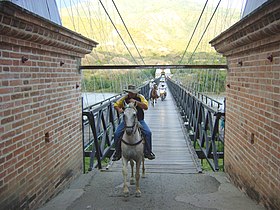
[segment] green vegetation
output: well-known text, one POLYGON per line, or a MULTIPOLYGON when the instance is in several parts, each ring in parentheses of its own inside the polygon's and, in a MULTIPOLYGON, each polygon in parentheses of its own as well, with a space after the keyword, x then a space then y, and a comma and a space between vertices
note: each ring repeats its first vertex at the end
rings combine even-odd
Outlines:
MULTIPOLYGON (((211 167, 206 159, 201 159, 201 161, 202 169, 206 171, 212 171, 212 168, 211 167)), ((217 140, 216 139, 215 143, 217 150, 217 152, 224 152, 224 147, 223 143, 217 140)), ((218 159, 218 162, 219 170, 222 171, 224 170, 224 161, 221 157, 221 159, 218 159)), ((196 142, 194 146, 195 150, 199 151, 201 150, 197 141, 196 142)), ((204 144, 203 148, 206 149, 206 147, 204 144)))
MULTIPOLYGON (((233 8, 226 8, 225 4, 221 4, 202 39, 202 35, 214 10, 216 5, 212 4, 208 4, 202 17, 195 33, 184 57, 182 58, 200 14, 205 2, 190 0, 180 0, 172 1, 168 0, 156 1, 145 1, 131 0, 124 3, 121 1, 117 3, 118 8, 127 27, 143 59, 143 61, 139 55, 114 7, 111 2, 107 2, 106 7, 107 11, 127 46, 125 46, 104 10, 98 1, 84 1, 67 8, 59 8, 63 26, 98 42, 98 46, 88 55, 82 60, 82 65, 125 64, 219 64, 225 64, 226 60, 212 48, 208 42, 217 36, 238 21, 240 17, 240 10, 233 8)), ((131 71, 125 70, 104 70, 102 74, 101 71, 86 72, 83 76, 83 91, 106 92, 114 92, 119 93, 129 83, 135 83, 139 85, 153 77, 155 70, 135 70, 131 71)), ((186 70, 177 70, 173 72, 173 78, 179 81, 184 85, 189 86, 200 92, 209 92, 220 93, 225 91, 225 71, 201 70, 193 70, 189 72, 186 70)))
POLYGON ((83 73, 83 84, 82 90, 86 92, 103 92, 120 93, 122 92, 124 87, 125 87, 129 84, 134 84, 138 86, 139 86, 146 82, 152 78, 154 77, 155 72, 154 68, 153 70, 146 69, 144 70, 100 70, 94 71, 84 70, 83 73))
MULTIPOLYGON (((212 171, 212 169, 208 162, 206 161, 208 160, 201 160, 202 170, 205 171, 212 171)), ((218 159, 219 171, 224 171, 224 164, 223 159, 218 159)))
POLYGON ((172 79, 179 82, 185 86, 197 91, 200 92, 214 93, 219 94, 225 92, 225 88, 226 74, 227 74, 226 70, 221 70, 205 69, 203 70, 176 70, 172 71, 173 75, 172 79))
MULTIPOLYGON (((118 8, 127 27, 146 64, 175 64, 180 61, 200 15, 205 2, 201 1, 187 0, 178 0, 174 1, 166 0, 162 0, 158 2, 131 0, 124 3, 121 1, 117 3, 118 8)), ((98 42, 99 44, 92 54, 83 59, 83 65, 104 64, 127 64, 135 63, 100 4, 96 1, 85 1, 68 8, 61 8, 60 11, 63 26, 98 42)), ((208 4, 190 44, 188 47, 187 54, 181 63, 187 63, 192 53, 196 48, 196 51, 190 63, 201 63, 201 54, 205 53, 211 53, 209 57, 205 60, 208 64, 214 64, 213 56, 219 56, 208 42, 238 21, 240 17, 240 12, 234 8, 226 8, 225 5, 219 7, 208 28, 202 39, 201 37, 216 5, 208 4), (200 44, 197 46, 200 40, 200 44)), ((143 64, 126 30, 113 5, 109 1, 106 5, 107 11, 130 51, 138 64, 143 64)), ((218 63, 223 63, 223 59, 218 63)))
MULTIPOLYGON (((86 173, 89 169, 90 167, 90 158, 89 157, 85 157, 85 167, 84 165, 85 169, 86 173)), ((101 161, 101 163, 102 167, 106 167, 109 163, 110 159, 106 157, 105 159, 101 161)), ((94 160, 94 163, 98 162, 97 161, 96 157, 94 160)))

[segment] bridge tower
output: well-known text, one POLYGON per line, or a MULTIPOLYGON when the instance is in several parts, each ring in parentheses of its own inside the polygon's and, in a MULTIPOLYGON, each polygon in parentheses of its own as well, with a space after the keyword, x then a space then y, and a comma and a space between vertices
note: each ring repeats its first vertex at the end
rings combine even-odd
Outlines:
POLYGON ((267 1, 267 2, 210 42, 218 52, 223 54, 227 59, 228 65, 226 97, 226 116, 225 139, 225 170, 230 176, 234 183, 244 190, 248 195, 265 205, 269 209, 279 209, 280 203, 280 181, 279 177, 280 165, 280 153, 279 149, 280 135, 280 75, 279 71, 280 65, 280 24, 279 20, 280 8, 279 1, 267 1))

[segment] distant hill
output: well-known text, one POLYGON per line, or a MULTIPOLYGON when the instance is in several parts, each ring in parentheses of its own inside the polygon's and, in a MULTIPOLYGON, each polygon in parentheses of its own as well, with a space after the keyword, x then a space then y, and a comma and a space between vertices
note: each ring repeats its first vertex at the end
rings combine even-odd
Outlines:
MULTIPOLYGON (((143 57, 146 64, 175 64, 179 62, 185 50, 204 5, 205 1, 181 0, 115 0, 116 5, 140 53, 143 57)), ((98 42, 98 46, 91 55, 86 57, 83 62, 86 64, 130 64, 134 62, 103 9, 98 1, 82 1, 83 3, 66 8, 60 10, 63 26, 82 34, 98 42)), ((214 60, 220 60, 220 58, 209 44, 209 41, 239 20, 240 15, 238 10, 230 9, 221 7, 217 12, 205 36, 196 51, 194 62, 199 62, 210 63, 214 60), (197 57, 200 54, 206 57, 197 57)), ((103 1, 106 8, 110 16, 134 58, 138 63, 142 62, 128 34, 111 1, 103 1)), ((196 46, 216 6, 212 1, 212 4, 207 6, 204 14, 186 54, 182 63, 186 63, 196 46)))

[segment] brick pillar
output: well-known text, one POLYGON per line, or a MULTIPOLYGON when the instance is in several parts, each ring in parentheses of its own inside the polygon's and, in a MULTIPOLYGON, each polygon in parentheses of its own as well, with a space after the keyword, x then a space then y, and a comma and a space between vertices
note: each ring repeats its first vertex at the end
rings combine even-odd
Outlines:
POLYGON ((280 113, 280 14, 280 5, 278 0, 270 1, 237 23, 210 42, 218 52, 222 53, 227 58, 228 66, 226 97, 227 101, 226 108, 225 153, 225 169, 234 183, 247 193, 251 197, 264 205, 268 209, 278 209, 280 205, 280 113))
POLYGON ((81 59, 85 54, 90 53, 97 43, 49 21, 8 2, 0 1, 0 84, 1 121, 0 162, 0 209, 35 209, 57 194, 61 190, 82 171, 82 160, 83 156, 81 122, 81 76, 78 69, 81 59))

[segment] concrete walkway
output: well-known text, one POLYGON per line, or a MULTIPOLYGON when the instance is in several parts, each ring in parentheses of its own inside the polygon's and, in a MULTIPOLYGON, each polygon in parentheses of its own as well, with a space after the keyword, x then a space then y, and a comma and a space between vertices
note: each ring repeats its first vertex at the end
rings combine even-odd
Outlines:
POLYGON ((231 184, 224 173, 220 173, 180 174, 147 173, 147 177, 141 180, 140 184, 141 186, 142 196, 138 198, 134 196, 135 186, 130 186, 130 196, 126 198, 122 196, 122 176, 120 172, 107 172, 95 171, 81 176, 72 184, 70 188, 64 191, 39 210, 80 210, 84 209, 97 210, 131 210, 135 209, 148 210, 165 210, 169 209, 176 210, 215 210, 261 210, 265 209, 249 198, 231 184))

